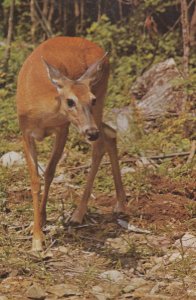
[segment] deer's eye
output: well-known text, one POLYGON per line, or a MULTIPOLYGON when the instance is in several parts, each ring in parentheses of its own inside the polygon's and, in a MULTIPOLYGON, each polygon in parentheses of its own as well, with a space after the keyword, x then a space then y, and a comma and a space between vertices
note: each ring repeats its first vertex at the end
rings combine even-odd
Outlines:
POLYGON ((96 98, 93 98, 92 101, 92 105, 93 107, 96 103, 96 98))
POLYGON ((76 106, 76 104, 74 100, 72 99, 67 99, 67 104, 69 108, 73 108, 72 107, 76 106))
POLYGON ((58 83, 56 84, 57 88, 62 89, 63 87, 63 85, 58 83))

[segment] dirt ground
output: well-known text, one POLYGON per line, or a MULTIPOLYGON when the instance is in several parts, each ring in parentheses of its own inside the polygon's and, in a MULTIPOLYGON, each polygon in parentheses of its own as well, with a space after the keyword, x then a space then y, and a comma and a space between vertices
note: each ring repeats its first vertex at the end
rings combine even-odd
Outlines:
POLYGON ((117 216, 112 213, 112 208, 115 202, 114 196, 101 193, 91 200, 89 204, 89 211, 82 225, 74 227, 69 225, 69 218, 80 197, 80 193, 70 187, 66 189, 62 184, 52 184, 48 209, 48 221, 44 229, 46 237, 45 251, 41 253, 31 253, 31 236, 29 226, 32 219, 32 209, 30 191, 25 189, 11 190, 1 210, 0 249, 0 299, 25 299, 96 299, 100 300, 115 299, 163 299, 196 299, 196 243, 195 239, 196 227, 196 183, 194 179, 175 182, 158 176, 152 176, 150 180, 152 188, 148 194, 133 200, 128 194, 127 216, 117 216), (66 197, 72 198, 73 201, 65 202, 66 197), (186 242, 185 236, 192 244, 186 242), (130 225, 134 225, 133 229, 130 225))

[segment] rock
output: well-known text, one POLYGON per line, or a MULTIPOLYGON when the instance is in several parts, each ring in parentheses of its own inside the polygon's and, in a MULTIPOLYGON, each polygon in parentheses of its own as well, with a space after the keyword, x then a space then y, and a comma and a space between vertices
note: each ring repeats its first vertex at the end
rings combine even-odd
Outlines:
POLYGON ((188 289, 187 292, 188 296, 193 297, 195 297, 196 300, 196 289, 192 290, 194 289, 188 289))
POLYGON ((163 282, 157 282, 152 288, 149 294, 151 295, 158 294, 160 292, 161 288, 165 288, 166 284, 163 282))
POLYGON ((68 254, 69 250, 68 247, 63 246, 59 246, 58 250, 63 253, 66 254, 68 254))
POLYGON ((60 297, 67 296, 65 297, 77 295, 79 296, 81 294, 78 292, 78 288, 76 286, 69 284, 59 284, 48 288, 47 291, 48 292, 57 296, 60 297))
POLYGON ((162 263, 157 263, 157 264, 152 267, 152 268, 146 271, 146 278, 149 279, 156 278, 156 274, 158 273, 160 269, 163 265, 162 263))
POLYGON ((184 234, 182 238, 177 240, 174 245, 177 247, 182 247, 189 248, 193 250, 196 250, 196 237, 188 232, 184 234))
POLYGON ((146 271, 152 269, 152 268, 154 265, 153 264, 149 262, 146 262, 142 264, 143 269, 146 271))
POLYGON ((134 298, 135 299, 150 300, 171 300, 171 297, 164 295, 161 294, 157 295, 147 295, 149 294, 142 295, 139 297, 139 293, 138 293, 135 295, 133 296, 137 297, 138 294, 138 297, 140 298, 134 298))
POLYGON ((141 299, 139 298, 144 299, 142 298, 146 299, 144 297, 149 293, 151 289, 151 285, 149 286, 150 285, 147 285, 140 287, 133 291, 132 294, 133 299, 139 299, 137 298, 141 299))
POLYGON ((26 294, 28 298, 35 299, 41 299, 39 300, 45 299, 46 295, 45 291, 43 290, 41 286, 36 283, 33 284, 33 285, 28 288, 30 289, 28 289, 26 294))
POLYGON ((123 290, 124 293, 129 293, 135 290, 135 287, 132 285, 130 284, 126 286, 123 290))
POLYGON ((65 175, 64 174, 60 174, 60 175, 56 177, 53 179, 53 183, 60 184, 60 183, 64 183, 65 181, 65 175))
POLYGON ((168 285, 165 289, 165 291, 169 292, 169 293, 174 295, 176 291, 183 290, 183 286, 182 282, 174 281, 168 285))
POLYGON ((126 132, 128 130, 129 126, 129 118, 125 115, 127 114, 120 113, 118 115, 117 113, 116 124, 117 122, 117 127, 120 133, 121 132, 126 132))
POLYGON ((98 293, 102 293, 103 292, 103 288, 99 286, 93 286, 92 289, 93 292, 98 293))
POLYGON ((123 175, 129 173, 135 173, 136 171, 134 168, 130 167, 123 167, 121 170, 121 174, 123 175))
POLYGON ((20 153, 14 152, 16 151, 10 151, 12 152, 8 152, 5 154, 0 158, 0 162, 4 168, 5 167, 9 168, 12 167, 14 165, 23 165, 24 163, 24 159, 22 154, 20 153))
POLYGON ((193 285, 195 284, 195 280, 194 276, 193 276, 188 275, 183 278, 184 283, 188 286, 193 285))
POLYGON ((171 263, 175 261, 179 261, 182 260, 182 256, 180 252, 173 252, 172 254, 168 255, 168 254, 163 257, 165 263, 168 264, 166 263, 171 263))
POLYGON ((137 107, 144 117, 146 119, 153 119, 158 118, 167 114, 178 114, 183 110, 186 99, 185 93, 180 89, 176 90, 173 81, 179 79, 183 79, 179 71, 173 58, 170 58, 163 62, 158 63, 154 65, 148 70, 140 77, 136 81, 133 85, 131 89, 131 94, 138 100, 137 107))
POLYGON ((129 293, 133 291, 138 288, 142 288, 141 287, 148 284, 148 280, 147 282, 145 279, 138 277, 136 278, 132 278, 130 281, 129 285, 128 285, 122 290, 124 291, 122 292, 129 293))
POLYGON ((118 282, 123 280, 124 279, 124 275, 120 272, 116 270, 109 270, 107 271, 106 271, 100 274, 100 278, 105 279, 107 279, 114 282, 118 282))
POLYGON ((172 247, 171 246, 171 242, 167 237, 163 236, 158 236, 152 235, 148 237, 148 245, 151 247, 156 247, 160 248, 161 252, 168 252, 168 248, 172 247))
POLYGON ((105 116, 106 122, 108 124, 112 127, 117 130, 120 135, 128 135, 130 140, 138 136, 138 130, 136 129, 135 122, 136 117, 145 120, 144 125, 145 129, 149 129, 149 125, 151 125, 151 121, 167 115, 175 115, 180 113, 183 111, 186 100, 186 96, 183 90, 175 87, 174 82, 175 81, 183 79, 181 74, 179 71, 173 58, 171 58, 154 65, 135 81, 130 90, 131 98, 135 100, 134 104, 118 109, 114 109, 105 116))
POLYGON ((97 300, 105 300, 110 299, 110 295, 108 298, 105 294, 96 293, 92 293, 97 300))
POLYGON ((108 238, 105 243, 106 245, 118 252, 124 254, 128 252, 129 250, 129 246, 126 240, 120 237, 116 237, 118 238, 108 238))
POLYGON ((8 300, 8 298, 6 296, 2 295, 0 295, 0 300, 8 300))
POLYGON ((94 297, 98 300, 106 300, 111 298, 110 294, 106 293, 104 293, 104 291, 102 287, 98 286, 95 286, 93 287, 91 292, 94 297))

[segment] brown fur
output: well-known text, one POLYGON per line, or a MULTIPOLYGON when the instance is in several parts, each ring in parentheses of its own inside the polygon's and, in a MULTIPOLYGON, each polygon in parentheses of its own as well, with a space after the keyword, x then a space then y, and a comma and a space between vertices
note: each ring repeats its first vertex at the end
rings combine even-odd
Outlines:
POLYGON ((91 42, 82 38, 60 37, 55 37, 44 42, 34 50, 24 63, 18 76, 17 97, 17 109, 19 122, 23 137, 24 148, 31 179, 31 188, 33 200, 34 212, 33 245, 33 250, 42 250, 42 232, 41 228, 46 220, 46 204, 50 185, 53 179, 56 166, 62 154, 68 133, 70 122, 76 125, 81 133, 87 136, 92 141, 92 163, 83 197, 80 204, 74 213, 72 217, 73 222, 81 223, 86 212, 88 199, 91 193, 93 182, 101 160, 106 150, 108 152, 111 160, 113 173, 117 195, 117 200, 116 211, 124 211, 125 194, 123 189, 118 162, 116 144, 116 140, 114 132, 102 124, 102 116, 104 100, 109 74, 109 63, 107 57, 105 57, 103 49, 91 42), (40 182, 38 174, 37 156, 35 144, 35 140, 42 140, 50 134, 55 134, 55 141, 53 151, 45 173, 45 184, 42 197, 40 202, 40 182), (67 105, 70 98, 74 103, 74 108, 67 105), (96 98, 96 105, 92 102, 96 98))

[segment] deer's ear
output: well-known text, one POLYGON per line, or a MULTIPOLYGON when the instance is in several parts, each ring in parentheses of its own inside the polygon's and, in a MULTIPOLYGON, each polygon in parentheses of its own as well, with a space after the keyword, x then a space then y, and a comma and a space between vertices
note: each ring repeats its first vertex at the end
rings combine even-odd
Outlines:
POLYGON ((101 79, 103 71, 103 67, 105 60, 105 59, 108 54, 108 52, 106 52, 102 58, 98 60, 89 67, 86 71, 78 80, 79 81, 83 81, 87 80, 93 85, 95 84, 101 79))
POLYGON ((65 83, 65 81, 71 81, 71 80, 67 78, 64 74, 62 74, 60 70, 50 64, 42 57, 42 60, 46 69, 48 76, 48 77, 55 87, 60 88, 60 87, 62 84, 62 79, 65 83))

